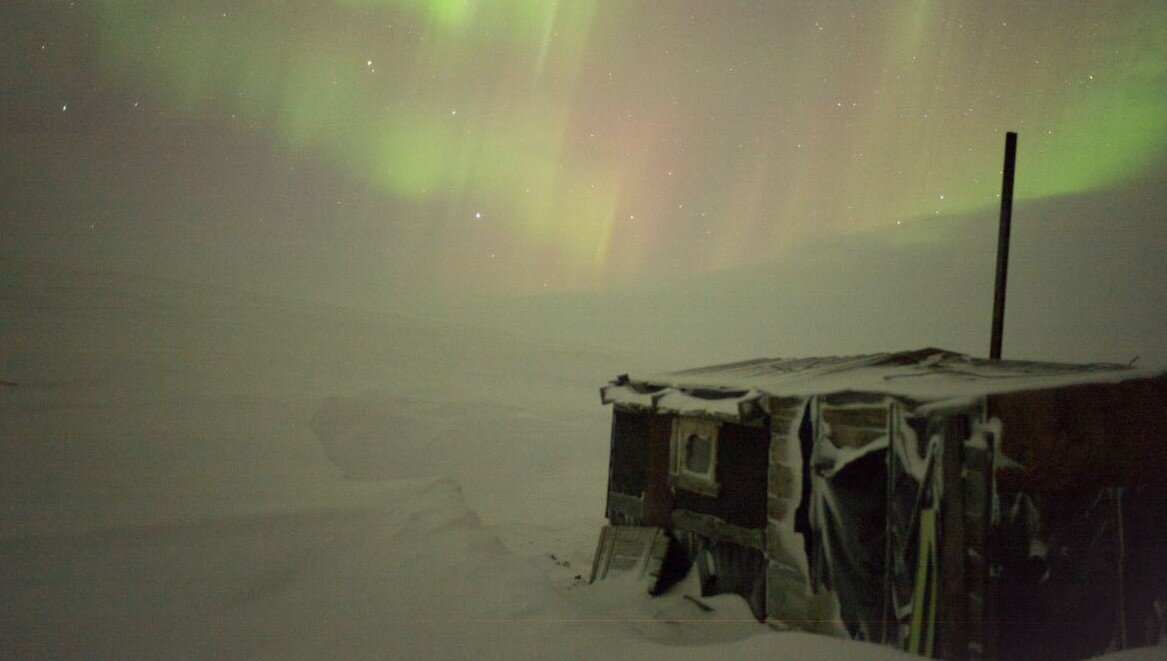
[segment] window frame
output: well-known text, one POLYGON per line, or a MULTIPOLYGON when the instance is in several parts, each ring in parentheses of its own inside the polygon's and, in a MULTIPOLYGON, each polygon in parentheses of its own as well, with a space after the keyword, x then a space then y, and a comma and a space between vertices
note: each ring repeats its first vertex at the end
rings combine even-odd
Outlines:
POLYGON ((720 425, 717 421, 704 418, 680 416, 674 419, 670 445, 670 481, 674 489, 680 489, 716 498, 719 492, 719 484, 717 480, 717 471, 718 441, 720 425), (686 463, 689 438, 693 436, 709 439, 709 463, 706 472, 693 471, 686 463))

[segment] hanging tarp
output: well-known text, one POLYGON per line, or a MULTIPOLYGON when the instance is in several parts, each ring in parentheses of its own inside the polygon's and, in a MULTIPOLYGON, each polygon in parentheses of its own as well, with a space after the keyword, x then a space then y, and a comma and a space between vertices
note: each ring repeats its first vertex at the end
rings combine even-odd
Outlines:
POLYGON ((841 619, 853 638, 878 641, 884 640, 886 507, 887 495, 886 453, 888 445, 888 400, 847 394, 827 399, 818 407, 817 433, 809 460, 811 487, 810 520, 813 539, 810 562, 812 585, 832 590, 838 595, 841 619))

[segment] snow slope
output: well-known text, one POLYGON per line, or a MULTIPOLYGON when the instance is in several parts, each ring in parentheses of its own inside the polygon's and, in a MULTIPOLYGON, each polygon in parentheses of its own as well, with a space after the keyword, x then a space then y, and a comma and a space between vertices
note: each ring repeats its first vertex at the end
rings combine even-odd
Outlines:
POLYGON ((911 658, 892 650, 810 635, 774 632, 752 620, 743 601, 728 595, 707 600, 715 610, 704 614, 676 592, 653 600, 635 580, 583 585, 600 526, 606 477, 608 411, 599 405, 597 386, 618 371, 652 365, 652 354, 619 355, 391 316, 302 304, 168 281, 105 274, 25 272, 0 276, 0 554, 0 656, 7 658, 667 658, 686 657, 911 658))

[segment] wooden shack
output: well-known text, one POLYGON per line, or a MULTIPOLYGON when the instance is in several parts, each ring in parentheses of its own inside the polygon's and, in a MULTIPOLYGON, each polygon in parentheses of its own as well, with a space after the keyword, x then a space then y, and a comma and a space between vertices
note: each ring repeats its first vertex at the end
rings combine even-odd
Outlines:
POLYGON ((651 569, 658 593, 696 566, 703 594, 740 593, 759 619, 783 627, 852 636, 939 658, 1082 658, 1109 650, 1153 644, 1162 629, 1158 618, 1167 596, 1167 479, 1167 373, 1118 365, 1085 365, 985 360, 935 348, 909 352, 807 359, 763 359, 639 378, 623 375, 602 388, 602 401, 613 406, 606 527, 596 556, 592 580, 637 564, 651 569))

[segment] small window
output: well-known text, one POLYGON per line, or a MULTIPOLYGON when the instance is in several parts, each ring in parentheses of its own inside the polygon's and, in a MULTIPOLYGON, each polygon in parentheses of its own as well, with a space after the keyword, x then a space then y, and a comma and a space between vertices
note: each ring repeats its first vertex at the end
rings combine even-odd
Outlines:
POLYGON ((682 417, 675 419, 671 445, 672 453, 671 476, 674 487, 716 497, 718 490, 716 475, 717 435, 718 430, 717 423, 709 420, 682 417))
POLYGON ((690 434, 685 441, 683 468, 685 473, 696 475, 706 476, 710 474, 711 463, 712 437, 690 434))

